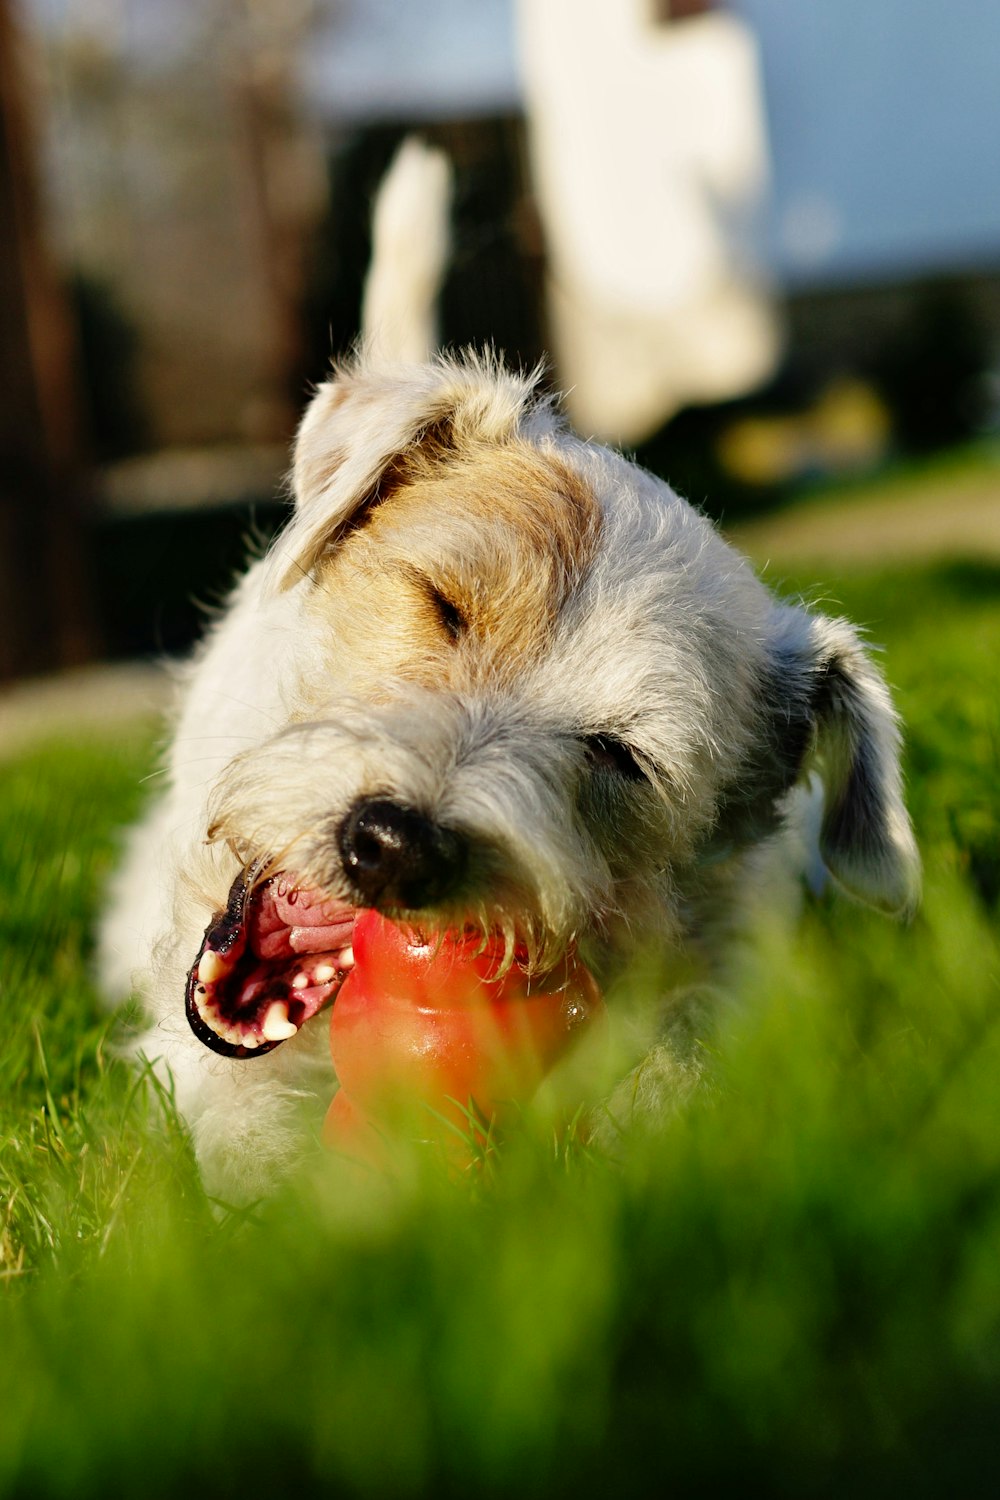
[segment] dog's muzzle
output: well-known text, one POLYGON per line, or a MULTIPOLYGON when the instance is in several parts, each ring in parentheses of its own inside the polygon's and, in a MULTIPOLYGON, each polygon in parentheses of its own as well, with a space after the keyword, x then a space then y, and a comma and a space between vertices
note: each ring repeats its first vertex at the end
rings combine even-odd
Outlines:
POLYGON ((468 857, 467 842, 455 830, 442 826, 415 809, 381 798, 365 798, 354 804, 341 823, 337 838, 344 871, 357 893, 359 904, 380 908, 427 909, 458 891, 466 872, 468 857))

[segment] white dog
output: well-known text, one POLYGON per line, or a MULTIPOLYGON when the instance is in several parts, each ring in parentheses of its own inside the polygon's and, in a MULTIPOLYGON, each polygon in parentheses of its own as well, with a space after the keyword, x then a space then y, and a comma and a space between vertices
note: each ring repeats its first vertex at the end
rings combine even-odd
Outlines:
MULTIPOLYGON (((322 1011, 350 966, 353 912, 366 905, 436 925, 474 922, 526 945, 534 965, 549 965, 572 940, 605 983, 639 947, 686 953, 706 962, 781 856, 812 778, 824 788, 818 847, 835 880, 862 899, 901 914, 915 903, 919 864, 901 795, 896 718, 883 681, 850 625, 776 600, 710 524, 664 484, 612 452, 571 435, 532 378, 512 374, 491 356, 400 363, 370 352, 339 368, 314 396, 295 443, 293 516, 266 558, 253 564, 186 674, 163 798, 134 835, 102 940, 103 968, 110 989, 139 988, 151 1021, 140 1047, 168 1071, 211 1187, 230 1196, 259 1192, 299 1150, 303 1100, 313 1099, 317 1127, 333 1087, 322 1011)), ((419 204, 414 183, 441 184, 439 160, 410 148, 387 191, 419 204)), ((413 313, 426 316, 431 281, 423 267, 413 313)))

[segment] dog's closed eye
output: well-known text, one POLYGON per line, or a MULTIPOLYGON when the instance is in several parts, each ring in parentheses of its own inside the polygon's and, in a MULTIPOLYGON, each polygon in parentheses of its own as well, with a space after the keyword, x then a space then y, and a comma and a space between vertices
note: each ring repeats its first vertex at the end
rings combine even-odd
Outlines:
POLYGON ((442 627, 451 639, 457 641, 467 630, 467 621, 464 614, 457 604, 431 584, 429 588, 429 596, 442 627))
POLYGON ((450 640, 456 642, 464 636, 468 629, 468 620, 464 610, 449 593, 444 591, 421 571, 414 568, 404 568, 404 573, 423 597, 444 633, 450 640))
POLYGON ((583 740, 590 762, 595 769, 613 773, 631 782, 640 782, 648 779, 633 749, 624 742, 612 735, 584 735, 583 740))

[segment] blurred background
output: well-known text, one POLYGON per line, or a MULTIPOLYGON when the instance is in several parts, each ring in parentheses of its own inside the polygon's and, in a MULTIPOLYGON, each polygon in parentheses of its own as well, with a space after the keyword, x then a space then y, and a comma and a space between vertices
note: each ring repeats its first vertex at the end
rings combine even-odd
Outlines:
MULTIPOLYGON (((823 8, 786 0, 346 0, 0 0, 0 679, 184 648, 228 585, 251 536, 265 539, 280 521, 289 441, 310 387, 357 336, 373 191, 402 136, 414 129, 446 148, 455 163, 454 258, 442 299, 445 343, 493 342, 517 365, 549 355, 549 378, 581 432, 623 445, 734 531, 825 484, 852 484, 947 449, 977 454, 975 531, 997 548, 1000 514, 1000 8, 966 0, 845 0, 823 8)), ((944 487, 934 501, 937 530, 962 529, 944 487)), ((907 526, 876 538, 891 552, 907 526)))
MULTIPOLYGON (((0 1496, 72 1500, 189 1495, 544 1496, 750 1495, 922 1500, 994 1494, 1000 1458, 1000 692, 1000 5, 970 0, 0 0, 0 1007, 0 1496), (172 1099, 119 1065, 126 1037, 94 991, 92 936, 125 826, 154 791, 166 673, 153 660, 188 646, 247 554, 281 523, 289 443, 310 387, 357 335, 373 193, 399 141, 413 128, 447 149, 454 162, 453 253, 440 322, 447 343, 492 340, 517 364, 550 356, 548 380, 583 433, 625 446, 714 516, 778 588, 848 614, 880 646, 905 727, 908 794, 926 870, 924 909, 907 927, 834 900, 807 901, 796 936, 761 925, 708 1050, 712 1084, 647 1135, 638 1121, 606 1155, 536 1122, 460 1185, 426 1166, 358 1192, 306 1148, 302 1175, 276 1203, 238 1209, 205 1200, 172 1099)), ((621 1016, 652 1001, 654 976, 639 966, 621 1016)))

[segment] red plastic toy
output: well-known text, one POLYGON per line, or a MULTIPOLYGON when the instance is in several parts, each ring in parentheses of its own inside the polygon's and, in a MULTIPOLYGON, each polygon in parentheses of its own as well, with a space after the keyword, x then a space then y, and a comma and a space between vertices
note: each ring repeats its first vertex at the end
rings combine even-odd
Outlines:
POLYGON ((373 1156, 381 1133, 402 1123, 411 1134, 441 1139, 449 1133, 437 1116, 452 1120, 466 1136, 473 1128, 467 1110, 484 1121, 503 1118, 513 1103, 527 1101, 568 1046, 605 1010, 595 980, 572 952, 546 974, 529 974, 515 961, 504 969, 503 944, 476 935, 447 933, 426 938, 395 924, 374 911, 364 911, 357 918, 354 935, 354 966, 334 1002, 330 1031, 331 1050, 340 1086, 326 1119, 325 1136, 329 1144, 345 1152, 373 1156))

